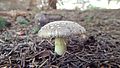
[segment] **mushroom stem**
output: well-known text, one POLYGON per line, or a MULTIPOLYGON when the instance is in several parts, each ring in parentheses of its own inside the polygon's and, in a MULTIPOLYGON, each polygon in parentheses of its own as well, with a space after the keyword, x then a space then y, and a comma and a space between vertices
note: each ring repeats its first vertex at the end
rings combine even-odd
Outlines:
POLYGON ((64 38, 58 37, 56 38, 55 39, 55 52, 59 55, 60 55, 64 54, 67 48, 66 47, 66 43, 64 38))

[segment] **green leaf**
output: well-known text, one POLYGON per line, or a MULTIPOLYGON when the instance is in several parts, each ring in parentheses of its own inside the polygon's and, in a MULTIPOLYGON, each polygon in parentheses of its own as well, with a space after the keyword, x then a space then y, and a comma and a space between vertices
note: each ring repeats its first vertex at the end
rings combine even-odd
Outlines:
POLYGON ((28 21, 26 20, 22 20, 18 22, 21 24, 23 24, 27 25, 28 23, 28 21))
POLYGON ((0 30, 6 27, 7 21, 2 17, 0 17, 0 30))
POLYGON ((25 17, 20 16, 19 17, 18 16, 16 20, 19 24, 24 25, 28 25, 29 23, 29 21, 24 18, 25 17))

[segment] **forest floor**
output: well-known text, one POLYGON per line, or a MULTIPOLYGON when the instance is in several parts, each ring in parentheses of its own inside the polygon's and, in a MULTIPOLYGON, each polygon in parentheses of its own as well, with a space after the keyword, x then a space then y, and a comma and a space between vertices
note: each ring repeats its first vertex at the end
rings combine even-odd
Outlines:
POLYGON ((37 25, 33 22, 35 21, 30 20, 31 22, 26 26, 22 26, 9 18, 9 21, 11 21, 11 26, 0 32, 0 68, 120 68, 120 10, 118 9, 115 10, 111 9, 106 9, 102 10, 91 10, 80 12, 82 11, 68 10, 59 10, 47 11, 48 14, 58 14, 63 16, 62 20, 65 20, 74 21, 86 28, 87 34, 86 32, 87 38, 83 40, 84 39, 78 38, 76 35, 75 37, 73 36, 68 38, 68 42, 67 49, 66 53, 62 56, 58 56, 54 54, 54 44, 50 44, 54 42, 52 41, 43 40, 36 35, 38 34, 32 33, 33 28, 37 25))

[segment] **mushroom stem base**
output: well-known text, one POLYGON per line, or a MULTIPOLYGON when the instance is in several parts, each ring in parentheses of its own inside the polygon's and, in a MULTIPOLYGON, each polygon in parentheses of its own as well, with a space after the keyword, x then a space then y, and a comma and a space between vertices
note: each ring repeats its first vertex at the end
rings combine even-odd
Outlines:
POLYGON ((55 38, 55 52, 59 55, 63 55, 65 52, 67 48, 66 47, 66 43, 64 38, 55 38))

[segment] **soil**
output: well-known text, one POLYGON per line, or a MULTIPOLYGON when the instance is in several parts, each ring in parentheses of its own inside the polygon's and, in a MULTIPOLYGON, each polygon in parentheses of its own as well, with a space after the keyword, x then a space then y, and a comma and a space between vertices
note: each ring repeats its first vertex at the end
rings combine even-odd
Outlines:
POLYGON ((73 36, 68 38, 68 41, 67 50, 65 54, 61 56, 59 56, 54 53, 54 42, 52 38, 51 41, 39 38, 37 35, 37 34, 32 33, 31 31, 36 24, 35 25, 34 20, 30 19, 31 23, 30 24, 26 26, 22 26, 14 21, 10 19, 11 25, 9 28, 7 28, 0 32, 0 67, 3 68, 120 68, 120 10, 118 9, 103 9, 101 10, 89 10, 85 11, 67 10, 57 10, 47 11, 48 14, 58 14, 63 16, 62 20, 68 20, 77 22, 81 25, 85 27, 87 31, 86 36, 87 34, 87 38, 85 39, 83 39, 78 36, 73 36), (22 34, 21 32, 22 30, 22 34))

